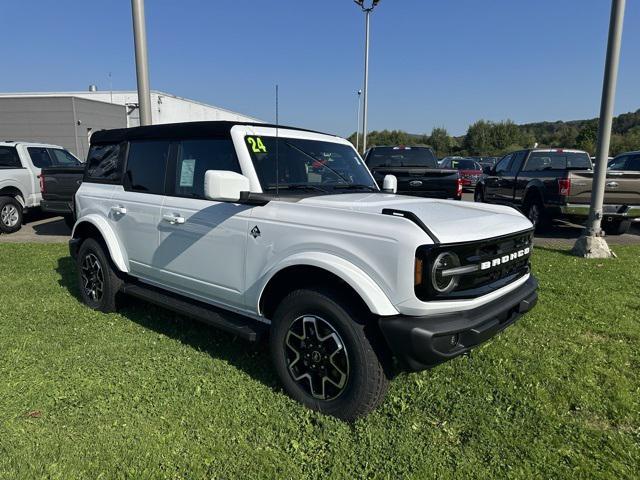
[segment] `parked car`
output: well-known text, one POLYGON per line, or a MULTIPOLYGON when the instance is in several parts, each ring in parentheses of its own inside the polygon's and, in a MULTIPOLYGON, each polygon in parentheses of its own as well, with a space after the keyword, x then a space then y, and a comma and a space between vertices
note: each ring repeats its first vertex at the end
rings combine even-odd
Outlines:
MULTIPOLYGON (((555 149, 530 149, 514 152, 505 156, 494 168, 489 175, 478 183, 474 196, 476 201, 509 205, 522 210, 538 229, 545 229, 553 218, 566 218, 583 223, 588 217, 591 197, 593 174, 591 161, 587 153, 579 150, 555 149)), ((608 234, 622 234, 629 230, 631 222, 640 220, 640 175, 636 172, 608 172, 605 193, 603 227, 608 234)))
POLYGON ((66 224, 72 229, 75 222, 74 196, 80 185, 84 176, 85 165, 76 160, 76 163, 71 163, 67 166, 55 166, 41 169, 40 182, 42 196, 41 207, 43 211, 57 214, 63 216, 66 224))
POLYGON ((406 195, 436 198, 462 199, 462 183, 456 170, 438 167, 437 160, 431 148, 425 147, 393 146, 380 146, 369 149, 366 153, 364 159, 378 185, 382 187, 383 178, 387 175, 393 175, 397 178, 398 186, 398 193, 406 195))
POLYGON ((478 182, 484 175, 482 168, 478 163, 470 159, 463 158, 461 159, 449 159, 444 161, 441 168, 455 169, 459 171, 462 187, 464 189, 473 191, 473 190, 478 182))
POLYGON ((68 162, 79 162, 72 154, 60 146, 37 143, 6 141, 0 143, 0 233, 12 233, 20 230, 23 222, 23 216, 28 209, 39 207, 41 202, 40 174, 41 169, 53 165, 62 165, 68 162))
POLYGON ((537 302, 537 284, 530 270, 533 226, 523 215, 508 207, 476 205, 382 193, 352 145, 339 137, 282 126, 225 122, 196 122, 94 132, 83 181, 76 195, 77 218, 69 248, 77 262, 80 293, 87 306, 105 312, 116 310, 118 294, 127 294, 194 317, 250 341, 268 332, 274 367, 289 395, 307 406, 350 421, 369 412, 381 402, 387 390, 393 356, 404 370, 419 371, 463 354, 510 325, 537 302), (313 163, 320 158, 331 158, 322 169, 313 163))
POLYGON ((500 157, 470 157, 472 158, 478 162, 481 166, 484 173, 488 173, 491 169, 491 168, 495 166, 500 159, 500 157))

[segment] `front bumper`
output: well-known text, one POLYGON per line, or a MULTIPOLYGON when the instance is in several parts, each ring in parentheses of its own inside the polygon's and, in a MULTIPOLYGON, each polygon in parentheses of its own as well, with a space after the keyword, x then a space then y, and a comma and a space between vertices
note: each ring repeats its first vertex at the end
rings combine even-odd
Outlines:
POLYGON ((432 367, 467 352, 476 346, 486 341, 513 323, 521 316, 533 308, 537 301, 537 291, 538 283, 531 275, 524 284, 500 298, 474 309, 459 312, 417 317, 405 316, 383 317, 379 318, 379 326, 392 352, 408 370, 419 371, 432 367))

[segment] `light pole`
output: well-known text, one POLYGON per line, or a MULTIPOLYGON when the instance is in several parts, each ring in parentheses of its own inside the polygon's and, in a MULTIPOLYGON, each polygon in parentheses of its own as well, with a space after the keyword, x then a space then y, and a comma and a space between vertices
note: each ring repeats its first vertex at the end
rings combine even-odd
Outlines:
POLYGON ((356 144, 356 149, 359 153, 359 143, 360 123, 361 103, 361 99, 362 91, 360 88, 357 92, 358 100, 357 113, 356 144))
POLYGON ((354 0, 360 7, 365 14, 365 53, 364 76, 363 114, 363 153, 367 148, 367 133, 368 111, 368 80, 369 60, 370 16, 372 11, 378 4, 380 0, 354 0))
POLYGON ((613 256, 602 234, 601 226, 610 140, 620 52, 622 32, 626 0, 612 0, 611 12, 600 113, 599 121, 597 150, 589 217, 585 231, 576 242, 573 248, 573 254, 589 258, 607 258, 613 256))
POLYGON ((144 0, 131 0, 132 6, 133 27, 134 35, 138 97, 140 117, 140 125, 152 125, 150 89, 149 86, 148 61, 144 5, 144 0))

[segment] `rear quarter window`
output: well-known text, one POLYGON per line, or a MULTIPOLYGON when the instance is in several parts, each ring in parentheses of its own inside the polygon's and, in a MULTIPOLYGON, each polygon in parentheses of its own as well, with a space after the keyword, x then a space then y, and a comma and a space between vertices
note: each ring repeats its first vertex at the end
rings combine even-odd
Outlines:
POLYGON ((14 147, 0 147, 0 169, 22 168, 22 166, 17 152, 14 147))
POLYGON ((108 144, 104 145, 92 145, 89 151, 86 164, 85 177, 85 181, 99 183, 120 183, 122 176, 122 155, 124 148, 124 144, 108 144))

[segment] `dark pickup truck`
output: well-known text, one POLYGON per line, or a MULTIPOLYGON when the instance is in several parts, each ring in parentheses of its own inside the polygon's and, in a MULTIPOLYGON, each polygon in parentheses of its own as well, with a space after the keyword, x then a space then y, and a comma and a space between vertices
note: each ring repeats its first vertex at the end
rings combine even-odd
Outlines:
POLYGON ((381 189, 385 175, 393 175, 397 178, 398 186, 397 194, 434 198, 453 199, 460 200, 462 196, 462 183, 457 170, 439 168, 433 150, 427 147, 382 146, 369 149, 365 155, 364 160, 381 189))
POLYGON ((43 211, 57 214, 63 216, 68 226, 72 227, 75 221, 74 197, 82 182, 84 176, 85 164, 78 163, 77 165, 48 167, 41 170, 40 181, 40 186, 42 195, 41 208, 43 211))
MULTIPOLYGON (((546 229, 553 218, 564 218, 581 223, 588 218, 592 189, 593 173, 591 159, 586 152, 576 150, 558 149, 529 149, 511 153, 502 158, 477 185, 474 194, 475 201, 509 205, 519 209, 529 218, 538 231, 546 229)), ((602 224, 605 231, 610 234, 622 234, 628 231, 632 222, 640 220, 640 172, 609 171, 607 175, 602 224)))

